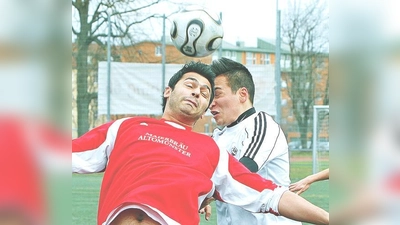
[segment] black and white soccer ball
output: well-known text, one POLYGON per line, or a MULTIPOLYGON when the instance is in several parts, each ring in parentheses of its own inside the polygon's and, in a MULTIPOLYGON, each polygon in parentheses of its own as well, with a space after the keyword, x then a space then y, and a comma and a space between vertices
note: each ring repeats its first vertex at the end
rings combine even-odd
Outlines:
POLYGON ((177 49, 186 56, 193 57, 204 57, 213 53, 222 44, 223 32, 222 22, 219 16, 211 11, 200 8, 194 8, 190 9, 185 9, 175 14, 171 18, 171 29, 170 33, 172 41, 177 49))

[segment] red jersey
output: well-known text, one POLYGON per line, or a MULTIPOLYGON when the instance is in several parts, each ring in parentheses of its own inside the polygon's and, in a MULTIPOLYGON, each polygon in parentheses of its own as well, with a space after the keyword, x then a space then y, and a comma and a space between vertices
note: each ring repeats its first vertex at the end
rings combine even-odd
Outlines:
POLYGON ((279 187, 270 181, 262 178, 256 174, 252 173, 227 152, 220 150, 211 137, 191 131, 190 127, 185 127, 169 121, 142 117, 121 119, 105 124, 90 131, 72 142, 72 171, 79 173, 105 172, 101 187, 98 211, 98 224, 103 224, 115 209, 124 205, 133 204, 145 205, 151 208, 167 217, 168 224, 199 224, 200 220, 198 210, 204 199, 213 195, 218 200, 241 206, 247 210, 255 212, 270 212, 278 215, 278 203, 281 196, 286 189, 279 187))

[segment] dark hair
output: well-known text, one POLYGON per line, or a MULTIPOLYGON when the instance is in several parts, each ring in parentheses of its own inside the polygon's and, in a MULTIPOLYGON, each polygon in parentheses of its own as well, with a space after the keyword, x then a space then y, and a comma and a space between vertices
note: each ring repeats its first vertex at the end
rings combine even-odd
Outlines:
MULTIPOLYGON (((211 69, 210 65, 205 64, 201 62, 197 62, 191 61, 183 66, 183 68, 181 69, 173 75, 169 81, 168 86, 169 87, 173 90, 174 90, 176 83, 182 78, 184 74, 191 72, 195 72, 204 77, 208 80, 211 86, 211 92, 209 104, 208 106, 212 103, 214 96, 214 84, 215 74, 211 69)), ((162 111, 164 112, 166 104, 167 98, 163 97, 162 107, 162 111)), ((206 111, 209 108, 207 107, 206 111)))
POLYGON ((212 62, 211 67, 212 71, 216 74, 216 77, 220 76, 224 76, 228 79, 228 84, 231 88, 231 89, 235 94, 241 87, 245 87, 248 90, 251 103, 254 103, 255 87, 252 76, 248 69, 243 65, 239 63, 229 59, 225 58, 220 58, 212 62))

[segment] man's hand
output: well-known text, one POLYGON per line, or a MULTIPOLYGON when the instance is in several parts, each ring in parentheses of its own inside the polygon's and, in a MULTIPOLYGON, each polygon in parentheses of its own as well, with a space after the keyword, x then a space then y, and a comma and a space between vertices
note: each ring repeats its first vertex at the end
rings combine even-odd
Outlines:
POLYGON ((205 219, 208 221, 211 216, 212 207, 210 205, 206 205, 205 207, 199 210, 200 215, 201 214, 205 214, 205 219))
POLYGON ((290 183, 289 190, 293 192, 294 192, 299 195, 301 194, 309 188, 311 184, 317 181, 330 179, 329 178, 329 168, 314 174, 312 174, 302 179, 295 183, 291 184, 290 183))
POLYGON ((310 186, 312 182, 307 178, 305 178, 295 183, 291 184, 290 183, 289 190, 293 192, 294 192, 299 195, 306 191, 310 186))
POLYGON ((212 196, 211 198, 207 198, 202 202, 199 212, 201 214, 205 214, 205 219, 208 221, 211 216, 212 207, 210 205, 211 202, 215 200, 212 196))

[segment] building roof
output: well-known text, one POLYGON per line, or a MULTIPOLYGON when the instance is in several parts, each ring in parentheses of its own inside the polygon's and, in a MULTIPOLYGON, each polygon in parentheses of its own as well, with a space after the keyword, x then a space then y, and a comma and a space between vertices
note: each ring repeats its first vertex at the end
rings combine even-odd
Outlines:
MULTIPOLYGON (((254 52, 271 53, 275 53, 276 49, 275 48, 275 41, 270 39, 258 38, 257 41, 257 47, 247 47, 244 42, 237 42, 236 45, 230 43, 225 41, 224 40, 222 44, 222 48, 223 50, 232 51, 237 51, 254 52)), ((289 48, 287 45, 282 44, 281 51, 282 54, 288 54, 290 53, 289 48)))
MULTIPOLYGON (((257 45, 258 47, 267 49, 271 51, 271 52, 275 52, 276 40, 274 39, 261 38, 257 38, 257 45)), ((290 53, 290 49, 288 45, 281 42, 281 53, 284 54, 288 54, 290 53)))
MULTIPOLYGON (((247 47, 244 42, 238 42, 235 44, 230 43, 224 40, 223 39, 222 46, 222 50, 225 51, 249 52, 271 53, 275 53, 276 49, 275 48, 275 40, 271 39, 263 38, 257 38, 257 47, 247 47)), ((289 46, 285 44, 281 43, 281 54, 288 54, 290 53, 289 46)), ((142 40, 135 44, 146 43, 151 43, 160 44, 162 43, 161 38, 158 40, 142 40)), ((173 45, 173 43, 170 37, 171 36, 166 36, 166 45, 173 45)))

